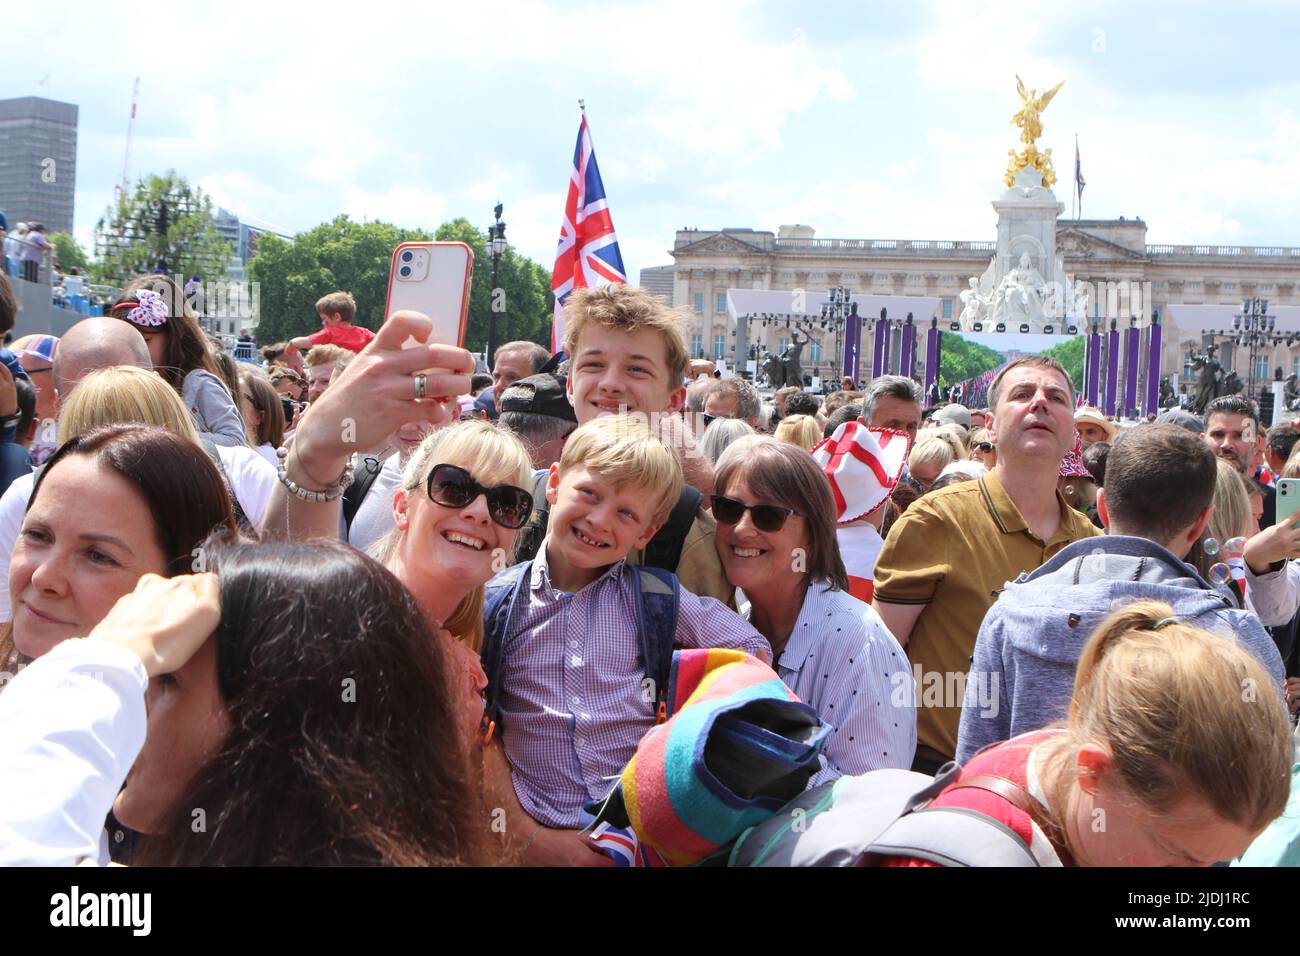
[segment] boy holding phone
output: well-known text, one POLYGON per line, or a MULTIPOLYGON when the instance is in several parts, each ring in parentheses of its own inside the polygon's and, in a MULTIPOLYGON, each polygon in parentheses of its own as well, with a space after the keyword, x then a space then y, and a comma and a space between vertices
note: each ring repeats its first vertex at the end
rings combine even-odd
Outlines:
POLYGON ((359 354, 376 336, 368 329, 352 325, 356 312, 356 303, 351 293, 337 290, 317 300, 316 309, 322 325, 321 331, 290 340, 286 351, 291 353, 317 345, 332 344, 359 354))

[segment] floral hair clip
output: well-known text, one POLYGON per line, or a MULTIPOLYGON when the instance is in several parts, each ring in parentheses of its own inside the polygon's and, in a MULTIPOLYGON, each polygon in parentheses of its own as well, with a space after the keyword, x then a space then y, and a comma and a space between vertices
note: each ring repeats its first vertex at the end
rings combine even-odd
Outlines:
POLYGON ((136 292, 137 302, 124 301, 112 307, 113 312, 129 309, 122 318, 142 328, 155 328, 167 325, 169 318, 168 311, 161 296, 155 292, 143 289, 136 292))

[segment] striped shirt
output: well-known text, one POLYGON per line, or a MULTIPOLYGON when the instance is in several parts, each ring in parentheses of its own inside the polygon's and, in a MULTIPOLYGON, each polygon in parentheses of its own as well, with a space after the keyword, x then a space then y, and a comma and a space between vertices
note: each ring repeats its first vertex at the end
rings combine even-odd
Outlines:
MULTIPOLYGON (((632 756, 641 737, 655 724, 655 689, 649 685, 642 657, 636 607, 637 571, 620 559, 595 581, 575 593, 559 592, 549 582, 544 541, 531 568, 526 608, 521 600, 506 628, 499 694, 505 750, 512 766, 514 789, 524 809, 542 825, 571 828, 581 825, 583 804, 606 797, 632 756)), ((772 655, 767 641, 745 621, 719 601, 681 590, 676 639, 684 647, 738 648, 769 662, 772 655)))
POLYGON ((915 682, 904 651, 872 608, 843 591, 829 590, 825 581, 810 585, 792 633, 777 662, 776 672, 800 699, 816 709, 823 722, 835 728, 821 754, 822 768, 808 784, 812 787, 846 774, 852 775, 883 768, 911 768, 916 744, 915 682))

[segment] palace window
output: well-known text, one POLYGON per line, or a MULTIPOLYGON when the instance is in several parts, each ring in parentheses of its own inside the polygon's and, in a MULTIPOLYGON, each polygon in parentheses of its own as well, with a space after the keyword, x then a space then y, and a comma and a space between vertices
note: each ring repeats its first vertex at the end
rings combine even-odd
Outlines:
POLYGON ((822 359, 822 344, 820 339, 814 339, 810 345, 810 360, 814 363, 819 363, 822 359))
POLYGON ((704 292, 695 292, 693 298, 693 309, 695 313, 702 314, 704 310, 704 292))
POLYGON ((725 335, 721 335, 715 334, 713 341, 713 350, 715 359, 720 359, 725 357, 726 338, 725 335))
POLYGON ((698 357, 702 356, 703 351, 702 347, 703 337, 701 334, 693 334, 691 340, 691 353, 692 357, 698 357))
POLYGON ((945 320, 951 320, 953 315, 953 303, 951 299, 944 299, 942 303, 942 318, 945 320))
POLYGON ((727 310, 727 292, 718 292, 716 295, 716 299, 715 312, 719 314, 724 314, 727 310))
POLYGON ((1254 378, 1257 383, 1266 382, 1272 380, 1271 371, 1269 367, 1269 355, 1255 355, 1255 363, 1254 378))

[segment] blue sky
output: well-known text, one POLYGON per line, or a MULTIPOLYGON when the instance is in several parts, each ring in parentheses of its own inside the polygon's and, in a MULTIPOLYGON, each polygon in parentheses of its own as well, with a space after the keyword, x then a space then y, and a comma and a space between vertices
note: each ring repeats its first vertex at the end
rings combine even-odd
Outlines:
POLYGON ((1017 145, 1015 73, 1036 89, 1067 81, 1044 116, 1043 146, 1053 148, 1068 216, 1076 132, 1087 182, 1084 215, 1143 217, 1152 242, 1300 245, 1300 71, 1294 68, 1300 11, 1284 3, 929 3, 607 2, 357 5, 182 3, 157 4, 18 4, 5 11, 7 67, 0 76, 0 96, 44 95, 81 106, 76 231, 85 242, 121 175, 132 80, 142 78, 131 175, 174 167, 225 206, 297 231, 342 213, 428 228, 457 215, 486 227, 496 200, 504 202, 509 239, 533 259, 551 262, 583 96, 629 274, 666 262, 676 229, 812 224, 822 237, 994 239, 996 198, 1009 149, 1017 145))

